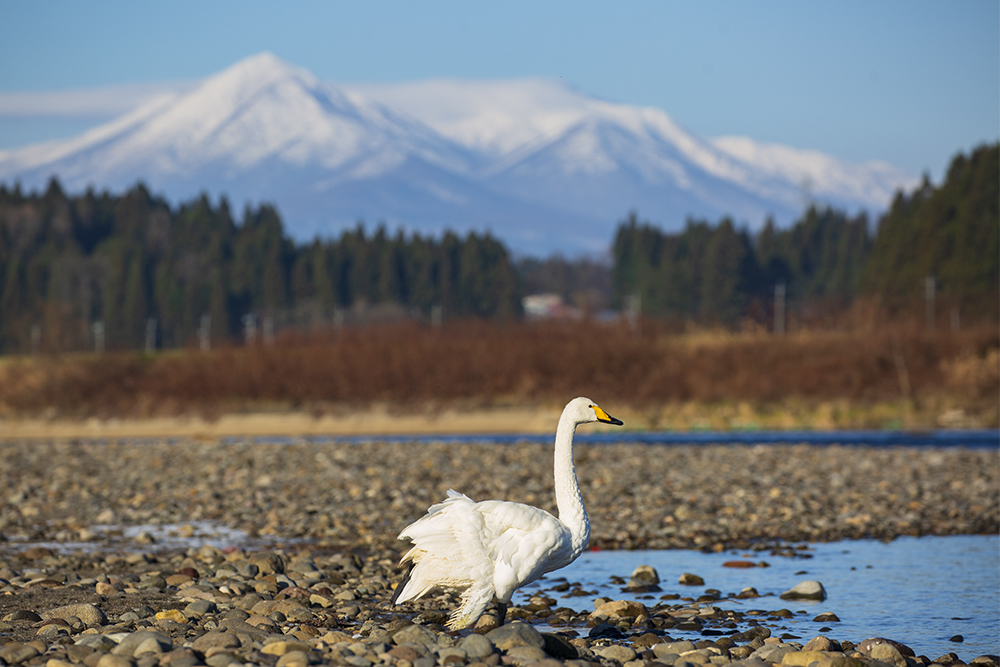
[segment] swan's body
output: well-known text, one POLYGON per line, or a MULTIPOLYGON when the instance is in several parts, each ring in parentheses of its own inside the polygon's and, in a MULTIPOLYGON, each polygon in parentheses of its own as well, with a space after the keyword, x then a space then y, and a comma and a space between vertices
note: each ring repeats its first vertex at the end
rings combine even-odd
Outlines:
POLYGON ((409 573, 395 591, 393 601, 399 603, 419 598, 436 588, 461 591, 461 607, 451 615, 448 625, 451 629, 460 629, 474 624, 495 596, 500 604, 500 624, 504 621, 507 603, 519 587, 572 562, 584 551, 589 541, 590 528, 576 476, 572 451, 573 437, 578 424, 598 421, 620 425, 621 421, 610 416, 588 398, 577 398, 567 404, 558 423, 555 441, 555 492, 559 518, 544 510, 524 504, 495 500, 476 502, 453 490, 449 490, 447 499, 429 508, 427 514, 404 529, 398 538, 411 540, 413 545, 401 561, 412 563, 409 573))

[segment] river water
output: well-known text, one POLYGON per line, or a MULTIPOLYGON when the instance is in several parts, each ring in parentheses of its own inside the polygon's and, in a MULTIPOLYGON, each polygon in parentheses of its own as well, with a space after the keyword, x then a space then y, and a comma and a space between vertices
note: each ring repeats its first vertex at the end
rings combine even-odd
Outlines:
MULTIPOLYGON (((576 562, 517 594, 515 601, 550 586, 556 576, 612 599, 633 599, 652 607, 664 593, 696 598, 712 588, 727 596, 753 586, 762 597, 751 599, 727 600, 711 603, 722 608, 775 610, 785 608, 797 614, 782 622, 780 632, 800 636, 802 643, 821 633, 833 639, 858 642, 875 635, 893 639, 932 659, 952 651, 966 661, 983 654, 1000 654, 1000 536, 903 537, 889 542, 869 540, 803 545, 795 557, 736 551, 712 554, 686 550, 594 551, 583 554, 576 562), (627 579, 638 565, 651 565, 660 574, 662 593, 630 594, 610 578, 627 579), (828 594, 823 602, 780 600, 779 595, 802 580, 820 580, 828 594), (770 566, 736 569, 722 566, 724 562, 734 560, 764 561, 770 566), (677 583, 681 573, 694 573, 704 578, 705 586, 682 586, 677 583), (833 612, 841 622, 816 623, 812 619, 820 612, 833 612), (959 634, 963 642, 950 641, 959 634)), ((559 599, 561 605, 582 611, 594 598, 559 599)), ((700 634, 668 631, 676 639, 701 639, 700 634)))

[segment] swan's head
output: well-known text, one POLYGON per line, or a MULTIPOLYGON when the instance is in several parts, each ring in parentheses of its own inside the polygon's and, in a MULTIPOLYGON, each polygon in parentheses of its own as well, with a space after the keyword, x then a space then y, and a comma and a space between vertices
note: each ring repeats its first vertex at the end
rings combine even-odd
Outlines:
POLYGON ((579 397, 569 402, 564 410, 564 414, 572 418, 576 424, 595 422, 599 422, 617 425, 623 425, 622 421, 608 415, 596 402, 584 397, 579 397))

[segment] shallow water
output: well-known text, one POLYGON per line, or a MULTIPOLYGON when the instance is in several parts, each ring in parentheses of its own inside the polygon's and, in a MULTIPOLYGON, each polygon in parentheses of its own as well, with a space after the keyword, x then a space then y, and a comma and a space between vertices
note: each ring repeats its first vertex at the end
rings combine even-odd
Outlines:
MULTIPOLYGON (((580 583, 585 590, 597 590, 598 596, 563 599, 550 592, 560 605, 579 610, 591 610, 594 597, 638 600, 651 607, 666 593, 696 598, 709 589, 717 589, 725 596, 737 593, 745 587, 754 587, 762 597, 710 603, 722 608, 774 610, 782 608, 797 612, 795 618, 784 620, 772 634, 790 633, 801 637, 802 643, 820 634, 839 640, 859 641, 876 635, 893 639, 932 659, 952 651, 966 661, 983 654, 1000 654, 1000 536, 904 537, 887 543, 869 540, 810 545, 796 557, 737 551, 714 554, 682 550, 650 551, 588 551, 574 563, 516 594, 514 602, 552 586, 557 578, 580 583), (655 567, 660 577, 662 593, 631 594, 610 580, 613 575, 627 580, 634 568, 643 564, 655 567), (823 602, 781 600, 778 596, 802 580, 819 580, 829 595, 823 602), (734 560, 764 561, 770 566, 739 569, 723 567, 724 562, 734 560), (686 571, 703 577, 705 586, 681 586, 676 581, 686 571), (820 612, 834 612, 841 622, 818 623, 811 621, 820 612), (955 634, 964 636, 963 643, 949 641, 955 634)), ((701 639, 697 633, 672 630, 668 631, 673 638, 701 639)))
MULTIPOLYGON (((773 431, 751 430, 715 431, 613 431, 593 433, 577 433, 576 442, 596 444, 639 443, 654 445, 725 444, 807 444, 818 445, 913 446, 984 448, 1000 448, 1000 429, 942 429, 920 431, 878 430, 808 431, 773 431)), ((523 442, 550 443, 552 434, 480 433, 476 434, 412 434, 368 436, 259 436, 222 438, 223 443, 248 441, 271 444, 291 444, 297 442, 339 443, 360 444, 370 442, 424 442, 508 444, 523 442)))

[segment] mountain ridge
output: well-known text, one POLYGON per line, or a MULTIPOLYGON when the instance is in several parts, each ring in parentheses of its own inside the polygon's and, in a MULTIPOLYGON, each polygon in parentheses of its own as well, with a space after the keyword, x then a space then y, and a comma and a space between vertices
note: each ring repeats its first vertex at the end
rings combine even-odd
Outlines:
POLYGON ((267 52, 244 59, 186 91, 163 97, 75 138, 0 152, 0 179, 39 188, 54 174, 67 188, 125 189, 139 180, 171 199, 186 200, 202 192, 226 196, 235 203, 268 201, 278 205, 293 237, 332 236, 364 219, 423 233, 439 233, 445 229, 491 231, 522 255, 601 253, 607 248, 615 223, 632 209, 668 228, 679 228, 688 217, 715 219, 728 216, 755 229, 769 216, 789 224, 810 200, 850 210, 887 208, 893 194, 916 180, 885 164, 848 165, 822 153, 728 137, 707 141, 684 130, 661 109, 623 105, 593 98, 560 82, 532 79, 480 82, 441 79, 404 84, 334 85, 267 52))

